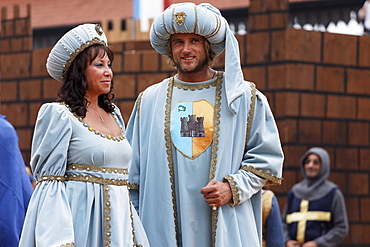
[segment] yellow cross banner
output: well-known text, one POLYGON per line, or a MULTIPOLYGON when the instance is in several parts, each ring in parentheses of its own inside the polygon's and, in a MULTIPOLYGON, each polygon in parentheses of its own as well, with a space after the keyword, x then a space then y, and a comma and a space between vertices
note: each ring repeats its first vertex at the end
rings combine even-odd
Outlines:
POLYGON ((297 240, 300 244, 305 242, 304 236, 305 238, 306 225, 307 221, 330 221, 331 217, 331 212, 319 211, 308 211, 309 201, 305 200, 302 200, 300 204, 300 212, 295 212, 286 216, 286 222, 289 224, 294 222, 298 222, 297 231, 297 240))

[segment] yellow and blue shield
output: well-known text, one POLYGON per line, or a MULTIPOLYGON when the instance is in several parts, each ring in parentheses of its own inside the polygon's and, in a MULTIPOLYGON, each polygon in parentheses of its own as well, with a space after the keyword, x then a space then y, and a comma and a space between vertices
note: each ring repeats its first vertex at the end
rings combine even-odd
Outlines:
POLYGON ((171 135, 173 143, 177 150, 190 159, 194 159, 203 152, 211 145, 213 137, 213 120, 214 108, 208 101, 204 100, 198 100, 200 101, 178 102, 171 111, 171 135))

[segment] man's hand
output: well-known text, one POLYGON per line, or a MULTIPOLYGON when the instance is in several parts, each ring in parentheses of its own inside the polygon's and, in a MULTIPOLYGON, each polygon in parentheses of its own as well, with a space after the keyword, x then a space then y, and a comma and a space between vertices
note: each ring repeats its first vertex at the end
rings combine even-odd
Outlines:
POLYGON ((309 241, 305 243, 301 246, 304 247, 318 247, 317 243, 314 241, 309 241))
POLYGON ((288 240, 285 245, 287 247, 300 247, 301 245, 295 240, 288 240))
POLYGON ((211 180, 207 185, 200 190, 200 193, 204 195, 205 201, 207 203, 208 203, 210 207, 219 207, 229 202, 232 197, 232 192, 230 186, 228 182, 222 182, 215 180, 211 180))

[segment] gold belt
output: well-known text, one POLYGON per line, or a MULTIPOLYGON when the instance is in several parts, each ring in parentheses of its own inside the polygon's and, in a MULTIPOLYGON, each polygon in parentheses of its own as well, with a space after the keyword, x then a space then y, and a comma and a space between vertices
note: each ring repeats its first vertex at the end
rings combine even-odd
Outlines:
MULTIPOLYGON (((37 182, 37 184, 44 181, 58 181, 62 182, 69 181, 74 181, 89 182, 103 184, 107 185, 126 186, 129 184, 127 179, 122 179, 106 178, 89 175, 73 174, 67 174, 63 176, 56 176, 50 175, 41 177, 37 182)), ((77 170, 96 171, 106 173, 125 174, 129 174, 127 169, 116 168, 102 167, 83 165, 72 164, 67 166, 67 170, 77 170)))

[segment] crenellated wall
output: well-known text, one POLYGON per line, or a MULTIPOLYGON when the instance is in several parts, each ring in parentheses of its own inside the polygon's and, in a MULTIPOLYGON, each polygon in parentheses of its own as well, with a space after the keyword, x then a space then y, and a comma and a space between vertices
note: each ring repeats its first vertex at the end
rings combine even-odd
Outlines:
MULTIPOLYGON (((350 233, 341 246, 370 246, 370 240, 370 192, 370 36, 353 36, 292 29, 288 25, 289 8, 288 0, 251 0, 249 11, 249 32, 245 35, 237 37, 240 43, 241 59, 245 78, 255 82, 257 86, 268 98, 278 124, 285 156, 283 185, 271 187, 278 197, 281 209, 285 204, 285 193, 296 183, 302 179, 298 163, 301 156, 311 146, 320 146, 326 148, 331 156, 331 171, 330 180, 338 184, 345 196, 350 226, 350 233)), ((6 18, 6 9, 1 10, 0 47, 0 113, 6 115, 16 128, 20 138, 20 145, 25 161, 29 162, 31 139, 38 109, 42 103, 53 101, 61 84, 48 76, 45 67, 46 59, 50 49, 32 50, 32 31, 30 27, 30 11, 23 16, 19 13, 12 19, 6 18)), ((113 64, 115 87, 115 101, 120 107, 127 122, 137 94, 148 86, 174 74, 174 70, 170 69, 163 58, 153 50, 147 39, 142 41, 110 42, 115 50, 115 60, 113 64)), ((216 68, 223 69, 223 53, 216 62, 216 68)))

